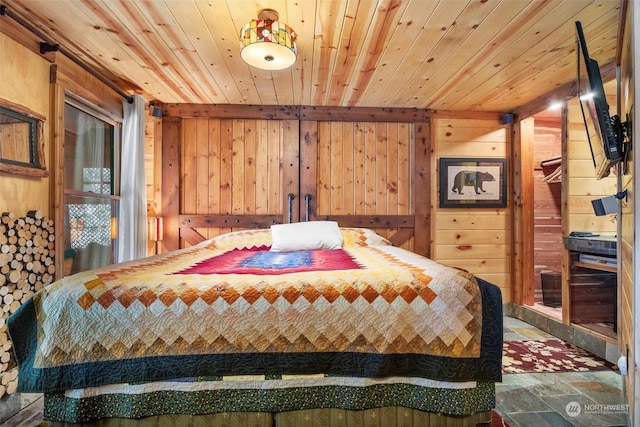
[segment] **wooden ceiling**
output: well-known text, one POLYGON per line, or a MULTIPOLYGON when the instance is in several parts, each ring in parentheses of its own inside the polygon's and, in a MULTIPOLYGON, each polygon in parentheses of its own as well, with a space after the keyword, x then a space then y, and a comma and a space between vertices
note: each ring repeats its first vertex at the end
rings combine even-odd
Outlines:
MULTIPOLYGON (((441 110, 510 112, 576 79, 575 20, 582 22, 591 55, 603 65, 615 62, 620 0, 197 0, 0 0, 2 4, 61 47, 113 82, 126 93, 139 93, 148 100, 168 103, 241 104, 408 108, 425 108, 441 110), (264 8, 273 8, 297 34, 298 58, 293 67, 282 71, 263 71, 247 66, 240 58, 239 29, 264 8)), ((0 26, 10 17, 0 16, 0 26)))

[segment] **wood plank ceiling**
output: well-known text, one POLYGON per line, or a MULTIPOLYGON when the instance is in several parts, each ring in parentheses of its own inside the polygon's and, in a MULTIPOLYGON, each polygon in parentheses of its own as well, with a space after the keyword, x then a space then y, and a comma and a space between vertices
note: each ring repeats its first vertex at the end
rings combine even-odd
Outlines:
POLYGON ((591 54, 602 65, 615 62, 620 0, 209 0, 0 0, 10 10, 128 93, 141 93, 147 100, 165 103, 243 104, 405 108, 425 108, 441 110, 508 112, 574 80, 576 72, 575 21, 582 21, 591 54), (273 8, 297 33, 298 59, 292 68, 280 71, 263 71, 247 66, 240 58, 239 29, 264 8, 273 8))

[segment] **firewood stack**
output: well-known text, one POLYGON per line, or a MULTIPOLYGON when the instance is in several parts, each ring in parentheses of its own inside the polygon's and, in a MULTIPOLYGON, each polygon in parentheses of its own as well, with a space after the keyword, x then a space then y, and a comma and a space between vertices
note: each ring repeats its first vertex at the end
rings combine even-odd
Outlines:
POLYGON ((52 282, 55 275, 54 253, 55 249, 53 221, 44 218, 41 211, 29 211, 25 218, 15 218, 15 214, 6 212, 1 214, 0 219, 0 399, 6 394, 13 394, 17 386, 17 377, 18 371, 11 348, 12 344, 7 333, 6 319, 14 312, 37 291, 52 282))

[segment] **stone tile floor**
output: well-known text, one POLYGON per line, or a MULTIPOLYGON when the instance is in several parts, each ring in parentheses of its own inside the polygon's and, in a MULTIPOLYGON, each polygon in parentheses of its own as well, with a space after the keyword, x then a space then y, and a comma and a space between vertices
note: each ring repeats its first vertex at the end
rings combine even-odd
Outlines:
MULTIPOLYGON (((496 385, 496 411, 513 427, 561 427, 566 426, 595 427, 628 426, 628 408, 623 392, 622 377, 618 371, 605 371, 554 373, 524 373, 503 375, 503 382, 496 385)), ((518 319, 504 317, 504 340, 546 339, 554 337, 518 319)))

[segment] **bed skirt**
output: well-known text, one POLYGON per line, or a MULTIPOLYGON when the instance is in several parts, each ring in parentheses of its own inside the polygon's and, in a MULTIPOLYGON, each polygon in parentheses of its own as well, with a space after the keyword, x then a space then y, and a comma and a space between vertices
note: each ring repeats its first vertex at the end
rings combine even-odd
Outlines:
MULTIPOLYGON (((205 425, 215 425, 215 419, 228 422, 233 418, 251 416, 258 420, 264 417, 268 425, 295 425, 296 414, 303 413, 305 419, 311 414, 320 421, 335 413, 337 417, 346 415, 363 416, 369 411, 372 417, 392 416, 378 412, 383 408, 403 408, 404 412, 399 411, 397 416, 417 417, 427 413, 452 415, 454 419, 490 410, 495 407, 495 384, 491 382, 479 382, 459 388, 454 386, 430 387, 411 384, 379 384, 363 387, 341 385, 279 388, 266 388, 271 381, 247 381, 248 385, 243 387, 240 381, 235 381, 231 389, 210 389, 222 381, 203 381, 192 383, 150 383, 151 390, 141 390, 135 385, 126 385, 121 389, 78 390, 44 393, 44 418, 53 426, 79 425, 98 422, 90 425, 121 425, 109 424, 108 419, 131 420, 122 425, 172 425, 172 418, 184 416, 188 420, 203 418, 205 425), (150 424, 135 424, 145 419, 149 420, 150 424), (163 423, 155 424, 162 418, 163 423)), ((414 425, 412 421, 398 425, 414 425)), ((181 419, 176 425, 180 425, 185 419, 181 419)))
POLYGON ((406 427, 434 427, 438 426, 457 427, 478 427, 491 425, 491 410, 464 416, 449 415, 434 413, 401 407, 386 407, 356 411, 337 409, 313 409, 274 413, 256 412, 223 413, 208 415, 165 415, 136 419, 113 418, 100 420, 89 424, 77 424, 61 422, 45 422, 44 427, 76 427, 80 426, 103 427, 243 427, 249 426, 256 427, 323 427, 327 426, 358 427, 387 427, 391 426, 406 427))

